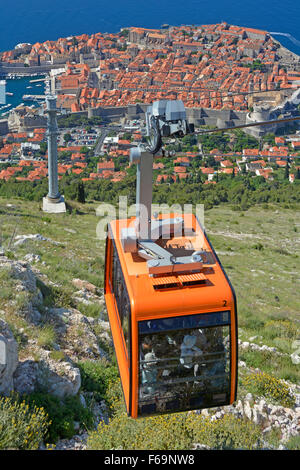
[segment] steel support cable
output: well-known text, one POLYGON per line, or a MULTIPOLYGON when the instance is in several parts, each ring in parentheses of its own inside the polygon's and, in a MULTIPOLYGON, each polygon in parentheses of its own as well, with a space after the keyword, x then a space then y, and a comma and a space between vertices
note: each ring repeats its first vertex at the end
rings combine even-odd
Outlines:
POLYGON ((258 126, 262 126, 271 125, 276 123, 280 123, 289 122, 300 120, 300 116, 296 117, 290 118, 285 118, 276 120, 264 121, 245 124, 243 124, 231 127, 220 128, 208 129, 196 131, 190 134, 194 134, 198 135, 210 133, 228 131, 232 130, 245 128, 258 126))

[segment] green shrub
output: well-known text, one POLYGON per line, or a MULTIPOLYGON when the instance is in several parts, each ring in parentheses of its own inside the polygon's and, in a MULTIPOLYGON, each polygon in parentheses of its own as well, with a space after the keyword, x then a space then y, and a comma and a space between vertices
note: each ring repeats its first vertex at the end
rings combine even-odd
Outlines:
POLYGON ((43 296, 43 302, 44 306, 48 306, 49 307, 53 305, 53 297, 52 292, 50 287, 49 287, 45 284, 38 278, 37 277, 36 282, 37 288, 39 288, 43 296))
POLYGON ((204 444, 214 449, 254 449, 260 447, 261 428, 250 421, 238 419, 231 415, 226 415, 220 419, 213 421, 192 412, 148 417, 135 420, 128 417, 125 411, 123 399, 119 381, 115 381, 108 387, 107 396, 113 416, 107 424, 101 422, 97 430, 90 432, 87 444, 90 450, 107 450, 111 449, 130 450, 186 450, 191 449, 194 443, 204 444))
MULTIPOLYGON (((43 297, 43 302, 44 306, 51 307, 75 307, 72 297, 71 292, 64 288, 57 286, 52 286, 50 287, 45 284, 37 277, 37 286, 42 293, 43 297)), ((58 265, 56 265, 56 273, 58 269, 58 265)))
POLYGON ((14 260, 12 259, 16 259, 16 258, 15 254, 11 251, 10 250, 6 250, 5 252, 5 256, 9 259, 14 260))
POLYGON ((55 361, 60 362, 65 360, 66 358, 66 357, 63 351, 59 350, 54 350, 56 351, 51 351, 50 356, 50 358, 54 360, 55 361))
POLYGON ((243 380, 243 384, 253 395, 258 396, 262 396, 271 401, 277 404, 287 407, 293 407, 295 402, 295 398, 291 394, 288 386, 281 380, 274 377, 267 373, 263 372, 253 373, 247 375, 243 380))
POLYGON ((39 332, 37 341, 39 346, 44 347, 50 349, 53 347, 53 343, 55 343, 56 339, 56 334, 53 326, 51 325, 46 325, 41 328, 39 332))
POLYGON ((99 318, 100 313, 101 311, 101 306, 100 308, 99 304, 90 304, 78 303, 77 308, 82 314, 88 317, 99 318))
POLYGON ((289 440, 285 445, 285 447, 289 450, 300 450, 300 436, 298 435, 290 438, 289 440))
POLYGON ((88 448, 92 450, 107 450, 111 449, 130 450, 177 450, 190 449, 192 442, 192 434, 186 426, 187 414, 183 413, 145 418, 135 420, 127 416, 126 411, 117 414, 110 420, 108 424, 100 423, 97 430, 90 433, 88 440, 88 448))
POLYGON ((43 408, 35 406, 31 407, 23 401, 20 404, 17 399, 11 398, 4 398, 3 396, 0 400, 0 450, 8 449, 29 450, 34 450, 38 449, 39 445, 42 441, 50 424, 48 417, 43 408))
POLYGON ((62 401, 58 398, 50 394, 44 393, 34 393, 26 397, 23 398, 31 405, 43 407, 51 420, 51 424, 49 427, 46 437, 46 442, 50 443, 54 443, 59 439, 70 439, 75 434, 74 421, 79 422, 81 427, 90 428, 93 426, 93 417, 91 412, 82 405, 78 396, 71 396, 67 397, 62 401))
POLYGON ((82 390, 89 392, 94 392, 95 398, 99 399, 103 398, 107 398, 107 390, 109 386, 110 382, 115 381, 119 375, 117 367, 111 365, 105 360, 100 360, 98 361, 88 361, 80 362, 77 364, 80 370, 82 383, 82 390))
POLYGON ((277 337, 282 338, 296 339, 299 335, 299 329, 298 325, 291 321, 286 319, 281 320, 271 320, 266 323, 264 333, 268 335, 272 339, 277 337))
POLYGON ((264 248, 263 244, 262 244, 259 242, 255 244, 251 247, 257 250, 262 251, 264 248))
POLYGON ((253 450, 261 447, 261 436, 262 436, 260 427, 256 425, 252 422, 246 419, 239 419, 232 415, 228 414, 219 419, 212 421, 208 418, 200 417, 193 413, 188 424, 192 431, 193 435, 193 442, 203 444, 217 450, 242 449, 253 450))
POLYGON ((239 356, 241 360, 246 362, 247 366, 257 369, 259 369, 271 376, 274 376, 278 379, 286 380, 295 383, 299 382, 300 373, 299 369, 293 364, 289 355, 281 355, 275 354, 271 351, 260 351, 243 349, 239 351, 239 356))

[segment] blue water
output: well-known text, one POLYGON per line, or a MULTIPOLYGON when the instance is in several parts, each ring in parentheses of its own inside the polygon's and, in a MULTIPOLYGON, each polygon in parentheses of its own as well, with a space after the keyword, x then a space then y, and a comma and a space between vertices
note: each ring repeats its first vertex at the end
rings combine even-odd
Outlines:
POLYGON ((9 2, 2 0, 0 8, 0 50, 7 50, 12 48, 19 42, 42 42, 48 39, 54 40, 60 37, 85 33, 106 32, 118 32, 121 27, 132 26, 142 26, 155 29, 165 23, 172 25, 189 24, 206 24, 226 21, 231 24, 256 28, 274 32, 284 33, 289 36, 275 36, 281 43, 296 53, 300 54, 300 0, 248 0, 244 2, 237 0, 217 0, 213 1, 201 0, 191 0, 187 2, 182 0, 115 0, 111 2, 100 0, 52 0, 46 3, 39 0, 16 0, 9 2))
POLYGON ((11 96, 6 96, 6 105, 11 104, 11 106, 6 108, 6 107, 0 105, 0 115, 2 115, 18 105, 23 102, 28 106, 36 105, 36 102, 32 101, 23 101, 23 95, 27 94, 30 95, 43 95, 45 91, 45 86, 44 82, 30 83, 30 80, 43 78, 39 76, 33 77, 24 77, 17 79, 7 79, 6 91, 14 94, 11 96), (27 88, 28 86, 33 88, 27 88))

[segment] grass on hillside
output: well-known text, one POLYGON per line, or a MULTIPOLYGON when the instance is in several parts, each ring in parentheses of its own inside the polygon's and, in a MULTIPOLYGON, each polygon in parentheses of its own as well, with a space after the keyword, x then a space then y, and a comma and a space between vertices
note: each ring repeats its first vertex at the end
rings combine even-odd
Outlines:
POLYGON ((71 283, 72 278, 79 278, 92 283, 99 287, 103 287, 104 255, 105 241, 96 238, 96 229, 99 219, 95 214, 96 205, 88 204, 80 206, 74 205, 72 213, 54 215, 42 213, 40 203, 16 200, 9 200, 10 207, 6 208, 7 200, 0 199, 0 238, 4 247, 8 247, 13 235, 34 234, 38 233, 47 238, 59 243, 58 245, 44 241, 35 241, 29 240, 23 245, 16 247, 11 242, 10 251, 10 256, 20 259, 29 252, 41 256, 41 261, 36 265, 41 273, 46 275, 58 288, 48 292, 49 297, 53 296, 62 303, 68 304, 71 294, 77 290, 71 283))
MULTIPOLYGON (((300 265, 299 250, 300 241, 299 236, 300 227, 299 210, 285 208, 275 205, 253 207, 243 212, 235 211, 228 205, 222 205, 205 212, 205 229, 235 289, 237 297, 239 322, 239 339, 275 347, 286 356, 250 351, 242 351, 239 357, 252 367, 257 367, 279 378, 299 382, 300 373, 296 365, 292 363, 290 355, 294 350, 295 341, 300 338, 299 325, 300 299, 298 294, 299 290, 299 269, 300 265)), ((89 281, 99 287, 103 287, 105 242, 96 238, 96 228, 100 218, 96 216, 97 203, 91 203, 83 205, 73 203, 72 213, 54 215, 42 213, 39 203, 16 200, 9 201, 9 208, 5 199, 0 199, 0 234, 3 245, 7 247, 15 229, 17 235, 34 233, 38 233, 59 243, 28 241, 25 245, 15 246, 11 244, 11 256, 20 259, 27 253, 39 254, 41 260, 35 265, 45 278, 44 300, 63 306, 75 306, 71 295, 77 290, 71 281, 74 277, 89 281)), ((90 306, 84 313, 97 316, 97 307, 90 306)), ((1 293, 5 296, 9 296, 9 279, 8 284, 1 293)), ((7 272, 0 275, 5 278, 7 272)))

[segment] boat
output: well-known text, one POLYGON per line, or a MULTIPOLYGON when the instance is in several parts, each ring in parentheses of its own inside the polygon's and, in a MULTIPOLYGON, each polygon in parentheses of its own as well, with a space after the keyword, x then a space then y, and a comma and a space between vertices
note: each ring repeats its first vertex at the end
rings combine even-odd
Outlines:
POLYGON ((12 96, 15 94, 11 92, 6 92, 6 95, 8 96, 12 96))

